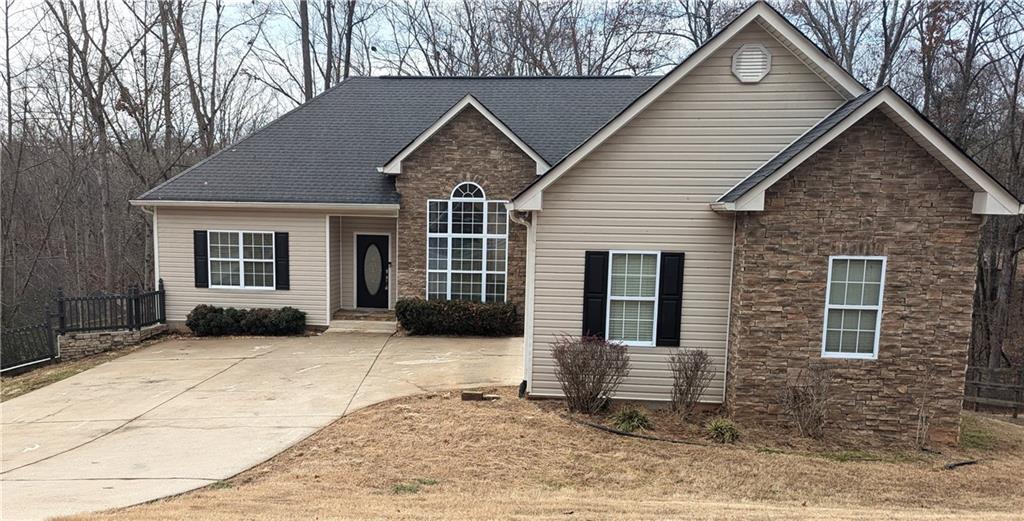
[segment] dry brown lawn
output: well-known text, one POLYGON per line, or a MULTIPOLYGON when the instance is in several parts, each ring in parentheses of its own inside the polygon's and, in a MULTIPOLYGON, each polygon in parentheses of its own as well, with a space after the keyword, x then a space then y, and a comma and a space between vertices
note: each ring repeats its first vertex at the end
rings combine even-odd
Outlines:
POLYGON ((381 404, 345 417, 268 462, 231 479, 191 493, 130 508, 76 519, 578 519, 640 520, 645 519, 1020 519, 1024 506, 1024 428, 984 416, 969 414, 966 419, 974 448, 947 449, 943 454, 847 451, 802 442, 779 451, 786 436, 749 429, 738 446, 682 445, 620 437, 570 422, 561 415, 557 403, 516 400, 512 389, 499 389, 502 399, 495 402, 462 402, 456 393, 421 396, 381 404), (981 457, 981 463, 951 471, 941 468, 945 462, 981 457))

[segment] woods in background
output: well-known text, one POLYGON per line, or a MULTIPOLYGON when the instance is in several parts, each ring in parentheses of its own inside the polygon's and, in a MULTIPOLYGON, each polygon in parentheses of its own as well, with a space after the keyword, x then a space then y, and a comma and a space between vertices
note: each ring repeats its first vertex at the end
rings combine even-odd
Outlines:
MULTIPOLYGON (((378 0, 259 1, 240 3, 200 0, 168 2, 4 0, 4 108, 0 224, 2 231, 2 322, 7 327, 38 320, 42 305, 59 286, 75 294, 120 290, 130 283, 153 284, 153 259, 150 217, 127 201, 260 127, 304 101, 354 75, 642 75, 663 73, 708 39, 746 7, 746 3, 687 0, 606 3, 574 0, 468 0, 445 2, 378 0)), ((1018 196, 1024 196, 1024 0, 978 2, 873 0, 850 2, 797 0, 771 3, 868 87, 890 84, 1018 196)), ((1024 247, 1024 221, 1017 217, 987 219, 979 252, 972 364, 993 366, 1024 365, 1024 281, 1016 280, 1019 253, 1024 247)))

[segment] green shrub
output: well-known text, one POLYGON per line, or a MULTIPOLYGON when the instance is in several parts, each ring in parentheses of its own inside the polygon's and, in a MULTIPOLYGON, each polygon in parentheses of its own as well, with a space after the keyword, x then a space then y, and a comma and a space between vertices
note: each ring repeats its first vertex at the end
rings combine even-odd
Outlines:
POLYGON ((235 317, 239 311, 232 308, 226 309, 208 305, 198 305, 188 315, 186 319, 186 325, 196 336, 216 336, 237 334, 239 330, 239 323, 235 317))
POLYGON ((638 430, 648 430, 652 429, 653 425, 643 410, 636 408, 629 408, 618 412, 612 418, 614 427, 625 432, 632 432, 638 430))
POLYGON ((734 443, 739 439, 740 435, 739 429, 733 421, 725 418, 715 418, 708 422, 706 427, 708 435, 711 439, 720 443, 734 443))
POLYGON ((498 336, 512 336, 521 332, 515 305, 510 303, 484 303, 468 301, 459 301, 425 300, 416 298, 399 300, 396 304, 396 318, 403 328, 412 335, 498 336))
POLYGON ((243 334, 265 336, 277 336, 301 334, 305 329, 305 312, 289 307, 277 309, 258 308, 245 310, 204 305, 199 305, 190 312, 186 320, 186 325, 196 336, 218 336, 243 334))

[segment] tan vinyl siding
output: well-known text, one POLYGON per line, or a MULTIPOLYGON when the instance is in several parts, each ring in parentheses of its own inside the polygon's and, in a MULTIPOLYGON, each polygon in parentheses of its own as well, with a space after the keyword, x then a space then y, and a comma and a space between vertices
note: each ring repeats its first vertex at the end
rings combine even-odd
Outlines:
POLYGON ((158 210, 159 269, 167 290, 167 313, 169 321, 184 321, 186 316, 196 305, 205 304, 242 308, 291 306, 306 312, 308 325, 328 325, 327 302, 326 214, 319 212, 272 210, 235 210, 194 208, 162 208, 158 210), (256 290, 205 288, 196 288, 194 284, 193 230, 212 230, 284 231, 289 233, 290 290, 256 290))
MULTIPOLYGON (((355 305, 355 242, 354 238, 356 233, 361 234, 388 235, 390 239, 388 256, 392 266, 389 270, 389 307, 393 307, 395 298, 396 278, 396 256, 397 246, 394 238, 396 230, 396 218, 390 218, 342 216, 341 237, 342 307, 346 309, 353 309, 355 305)), ((421 230, 425 234, 427 230, 421 230)))
POLYGON ((341 217, 337 216, 331 216, 329 233, 330 241, 330 282, 329 286, 330 298, 330 308, 332 312, 341 308, 341 290, 342 292, 341 281, 342 276, 341 267, 341 217))
MULTIPOLYGON (((733 229, 733 217, 712 212, 709 204, 842 103, 841 96, 757 25, 744 30, 544 192, 543 209, 536 216, 536 279, 531 393, 537 395, 560 395, 548 346, 557 333, 579 334, 581 329, 584 251, 591 250, 685 251, 684 293, 681 339, 683 347, 707 349, 719 372, 704 400, 715 403, 723 400, 733 229), (732 53, 745 42, 762 42, 772 54, 772 71, 758 84, 741 84, 730 72, 732 53)), ((618 398, 664 400, 670 397, 669 348, 630 348, 632 371, 619 390, 618 398)))

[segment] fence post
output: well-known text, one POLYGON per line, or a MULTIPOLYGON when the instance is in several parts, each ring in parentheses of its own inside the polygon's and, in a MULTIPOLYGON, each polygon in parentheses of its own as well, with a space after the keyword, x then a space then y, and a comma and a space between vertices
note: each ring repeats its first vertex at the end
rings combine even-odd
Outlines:
POLYGON ((1020 369, 1017 373, 1016 377, 1015 402, 1012 416, 1014 419, 1018 418, 1022 405, 1022 401, 1024 401, 1024 369, 1020 369))
POLYGON ((59 358, 60 354, 59 351, 59 347, 53 327, 51 307, 49 303, 46 303, 44 307, 44 315, 48 346, 49 351, 52 358, 59 358))
MULTIPOLYGON (((977 382, 979 382, 975 384, 974 395, 975 399, 976 398, 980 397, 981 392, 981 388, 983 384, 982 375, 983 373, 981 369, 976 369, 977 373, 977 382)), ((973 405, 973 411, 976 412, 979 410, 979 404, 977 400, 974 400, 973 405)), ((988 381, 988 379, 983 381, 988 381)), ((989 377, 991 376, 989 373, 989 377)))
POLYGON ((62 288, 58 288, 57 293, 56 301, 58 324, 58 334, 64 334, 66 327, 66 321, 64 297, 64 293, 62 288))
POLYGON ((140 325, 141 321, 140 312, 140 306, 139 287, 134 284, 129 286, 128 298, 129 304, 129 328, 133 330, 141 329, 140 325))
POLYGON ((166 318, 165 293, 164 282, 162 278, 158 279, 158 284, 159 322, 162 323, 166 323, 166 318))

